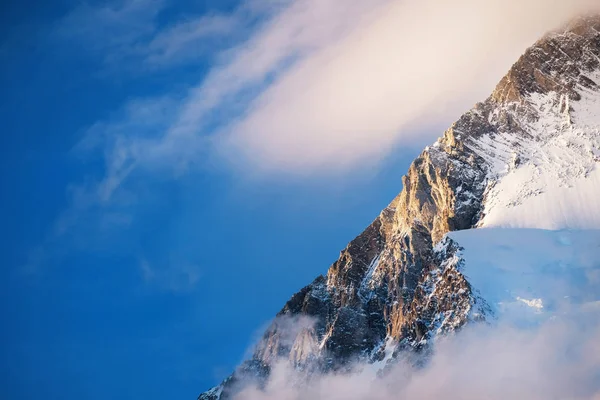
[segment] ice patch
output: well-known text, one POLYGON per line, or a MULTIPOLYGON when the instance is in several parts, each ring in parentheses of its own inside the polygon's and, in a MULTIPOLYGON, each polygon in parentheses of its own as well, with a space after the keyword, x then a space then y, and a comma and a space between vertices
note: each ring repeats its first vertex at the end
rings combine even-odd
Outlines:
MULTIPOLYGON (((540 310, 544 308, 542 299, 532 299, 530 300, 519 297, 517 297, 517 300, 525 304, 530 307, 535 308, 540 310)), ((565 296, 566 299, 569 296, 565 296)))
POLYGON ((536 324, 574 309, 589 308, 600 301, 600 293, 597 289, 600 282, 600 230, 551 231, 532 229, 520 229, 482 228, 464 231, 454 232, 447 235, 464 249, 460 254, 464 261, 462 272, 472 286, 488 304, 499 319, 507 320, 519 325, 536 324))
MULTIPOLYGON (((578 87, 581 98, 578 102, 571 101, 567 95, 533 93, 528 99, 528 108, 534 117, 509 107, 503 111, 519 122, 520 131, 500 131, 466 141, 465 145, 485 160, 488 169, 489 183, 483 213, 479 226, 490 227, 555 229, 600 229, 600 103, 600 91, 578 87)), ((600 84, 600 71, 587 77, 600 84)), ((500 114, 498 110, 490 116, 490 121, 494 122, 500 114)))

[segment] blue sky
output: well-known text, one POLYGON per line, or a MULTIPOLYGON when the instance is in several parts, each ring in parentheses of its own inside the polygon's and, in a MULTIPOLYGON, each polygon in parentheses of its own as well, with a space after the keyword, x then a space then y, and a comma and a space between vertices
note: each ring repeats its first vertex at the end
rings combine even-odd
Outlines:
POLYGON ((0 283, 2 330, 0 394, 6 399, 137 399, 192 398, 228 375, 247 353, 258 333, 291 295, 327 269, 347 242, 360 232, 401 189, 401 176, 422 147, 432 142, 455 117, 488 94, 513 61, 548 25, 552 13, 537 12, 540 23, 505 25, 505 18, 532 22, 531 14, 498 15, 475 1, 463 0, 456 10, 434 0, 415 3, 391 0, 281 0, 213 1, 131 0, 85 1, 2 1, 0 12, 0 79, 2 226, 0 283), (442 30, 450 12, 462 29, 442 30), (479 13, 486 24, 478 24, 464 10, 479 13), (421 38, 413 38, 417 23, 421 38))
MULTIPOLYGON (((70 1, 50 3, 3 3, 0 77, 3 89, 0 104, 3 123, 1 169, 2 204, 1 279, 2 354, 1 389, 4 399, 136 399, 192 398, 226 376, 244 356, 257 333, 295 291, 326 270, 341 248, 375 217, 400 188, 400 176, 415 150, 403 150, 396 160, 361 173, 320 175, 316 178, 247 176, 203 150, 188 156, 203 161, 179 169, 162 166, 177 154, 134 170, 107 198, 102 185, 110 174, 110 138, 95 138, 101 144, 82 145, 94 129, 104 135, 113 128, 96 128, 101 125, 127 125, 125 136, 159 135, 166 122, 154 114, 127 118, 127 105, 182 92, 206 76, 218 48, 211 42, 203 53, 186 60, 169 61, 168 67, 147 67, 138 55, 128 54, 133 42, 121 44, 108 27, 100 40, 94 26, 104 5, 119 11, 123 3, 90 3, 89 9, 70 1), (77 17, 90 31, 84 34, 66 23, 77 17)), ((183 5, 161 4, 157 26, 207 14, 226 13, 237 7, 234 2, 209 1, 183 5)), ((144 29, 148 16, 135 14, 123 23, 144 29)), ((236 32, 217 46, 229 46, 240 40, 236 32)), ((260 22, 262 15, 249 23, 249 32, 260 22)), ((227 122, 215 116, 214 127, 227 122)), ((129 27, 118 32, 126 37, 129 27)))

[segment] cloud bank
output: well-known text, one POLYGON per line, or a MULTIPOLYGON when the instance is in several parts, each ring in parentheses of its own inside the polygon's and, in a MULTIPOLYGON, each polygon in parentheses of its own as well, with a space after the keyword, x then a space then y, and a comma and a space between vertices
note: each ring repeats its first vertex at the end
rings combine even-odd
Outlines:
MULTIPOLYGON (((355 364, 351 374, 324 374, 306 379, 306 372, 291 367, 304 357, 326 350, 315 336, 314 348, 299 331, 307 323, 294 317, 278 316, 273 325, 283 327, 257 347, 262 357, 261 348, 276 348, 278 337, 285 338, 282 346, 293 350, 284 358, 275 359, 275 368, 263 390, 252 386, 252 378, 242 384, 235 400, 299 400, 304 399, 327 400, 394 400, 409 399, 438 400, 495 400, 516 399, 539 400, 598 400, 600 396, 600 346, 597 339, 600 332, 600 298, 598 294, 600 265, 598 258, 600 238, 598 231, 564 231, 485 229, 475 229, 451 233, 450 237, 463 247, 460 254, 465 263, 460 268, 475 293, 487 302, 490 310, 484 323, 469 322, 463 329, 450 335, 434 335, 427 340, 432 348, 420 353, 399 353, 398 363, 388 364, 381 378, 376 376, 386 362, 355 364), (295 353, 294 348, 304 349, 305 353, 295 353)), ((392 341, 386 341, 385 358, 389 357, 394 349, 392 341)), ((328 354, 319 354, 326 360, 328 354)))
MULTIPOLYGON (((311 10, 310 15, 330 12, 332 17, 338 19, 341 9, 355 10, 344 15, 351 28, 344 36, 326 32, 305 39, 314 43, 309 53, 287 70, 253 101, 244 117, 226 129, 223 139, 226 153, 232 153, 254 166, 273 171, 302 172, 308 170, 346 170, 386 156, 396 145, 423 137, 430 140, 440 135, 440 131, 423 132, 437 125, 450 123, 477 101, 485 99, 496 83, 523 51, 546 31, 557 26, 592 3, 585 1, 491 1, 456 0, 452 1, 372 1, 367 14, 359 4, 320 0, 296 2, 311 10)), ((317 22, 297 12, 288 11, 277 17, 288 27, 292 20, 310 33, 317 22)), ((266 31, 274 36, 279 29, 274 26, 266 31)), ((254 53, 249 59, 261 59, 261 54, 254 53)))
POLYGON ((402 360, 390 369, 383 378, 376 378, 368 366, 356 366, 356 370, 363 370, 354 374, 326 375, 313 379, 307 387, 289 383, 299 382, 303 379, 284 362, 277 364, 264 390, 253 387, 248 387, 235 396, 235 400, 390 400, 411 399, 434 400, 496 400, 517 399, 540 400, 556 399, 583 400, 600 400, 600 347, 597 342, 599 328, 596 310, 573 317, 562 317, 547 322, 535 329, 523 330, 508 325, 498 326, 477 326, 466 330, 457 335, 440 340, 436 345, 435 351, 424 368, 415 368, 402 360))

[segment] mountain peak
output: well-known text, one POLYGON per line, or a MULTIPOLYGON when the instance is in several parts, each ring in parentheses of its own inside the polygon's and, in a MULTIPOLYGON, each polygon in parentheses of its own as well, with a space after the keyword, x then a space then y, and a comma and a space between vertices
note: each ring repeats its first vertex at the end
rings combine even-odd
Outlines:
POLYGON ((568 94, 574 100, 579 100, 579 95, 576 89, 576 85, 591 86, 596 84, 586 77, 585 73, 598 69, 599 61, 596 55, 600 46, 600 15, 578 17, 569 23, 563 29, 549 33, 537 42, 523 54, 497 86, 492 95, 492 99, 499 103, 521 102, 526 95, 533 93, 543 93, 556 92, 562 94, 568 94))
POLYGON ((261 387, 268 378, 275 359, 283 360, 309 377, 314 372, 344 371, 357 361, 383 368, 404 351, 421 352, 435 336, 456 330, 468 323, 490 318, 492 312, 485 300, 479 297, 463 274, 456 256, 460 248, 445 236, 450 232, 485 226, 553 228, 600 226, 600 206, 596 200, 600 181, 600 15, 573 20, 565 29, 548 34, 528 49, 500 82, 490 97, 459 118, 432 146, 427 147, 412 164, 403 179, 403 190, 363 233, 349 243, 326 273, 292 297, 266 332, 251 360, 247 361, 222 385, 199 396, 203 400, 224 400, 230 398, 244 385, 251 381, 261 387))
POLYGON ((564 33, 570 32, 584 37, 592 37, 597 34, 600 30, 600 13, 595 14, 589 14, 581 15, 575 18, 565 25, 565 27, 561 30, 558 31, 564 33))

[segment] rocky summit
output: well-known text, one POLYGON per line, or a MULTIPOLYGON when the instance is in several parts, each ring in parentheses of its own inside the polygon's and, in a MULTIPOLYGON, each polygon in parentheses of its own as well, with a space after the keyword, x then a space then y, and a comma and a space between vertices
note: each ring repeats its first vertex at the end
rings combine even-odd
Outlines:
POLYGON ((308 377, 315 372, 343 371, 357 361, 384 368, 403 352, 423 352, 435 336, 454 331, 471 322, 492 318, 494 312, 462 273, 457 257, 460 247, 447 236, 448 232, 482 227, 581 228, 600 222, 600 203, 584 189, 600 179, 600 15, 576 19, 563 29, 547 34, 524 53, 488 98, 463 115, 432 145, 426 148, 413 162, 403 180, 403 190, 359 236, 350 242, 326 273, 291 297, 268 328, 253 355, 220 385, 200 395, 199 400, 224 400, 232 398, 248 381, 260 386, 267 380, 274 362, 283 360, 308 377), (577 208, 586 208, 586 214, 573 215, 577 208))

